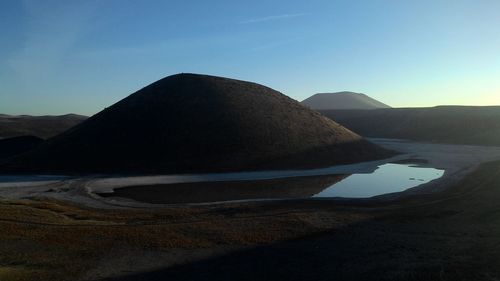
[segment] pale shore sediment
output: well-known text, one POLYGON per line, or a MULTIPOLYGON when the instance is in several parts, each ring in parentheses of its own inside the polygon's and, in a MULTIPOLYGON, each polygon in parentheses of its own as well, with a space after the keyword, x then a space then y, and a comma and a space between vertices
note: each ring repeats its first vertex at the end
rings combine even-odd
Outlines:
POLYGON ((372 173, 379 166, 385 163, 413 159, 426 160, 421 165, 445 170, 443 177, 426 184, 398 193, 378 196, 377 199, 391 199, 398 198, 404 195, 442 190, 457 182, 473 171, 482 163, 500 159, 500 147, 469 146, 440 144, 420 143, 386 139, 372 139, 372 141, 382 146, 403 153, 388 159, 345 165, 341 165, 319 169, 301 170, 273 171, 189 175, 167 175, 128 177, 88 177, 58 180, 31 182, 6 182, 0 183, 0 197, 11 199, 16 199, 34 197, 47 197, 98 208, 151 207, 158 207, 162 206, 109 197, 104 199, 95 193, 108 193, 119 187, 178 183, 224 181, 259 180, 295 177, 330 175, 337 174, 372 173))

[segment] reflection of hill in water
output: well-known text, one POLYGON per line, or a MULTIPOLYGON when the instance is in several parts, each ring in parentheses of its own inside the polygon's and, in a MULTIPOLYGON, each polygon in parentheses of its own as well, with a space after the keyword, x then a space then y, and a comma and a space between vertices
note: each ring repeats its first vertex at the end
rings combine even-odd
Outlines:
POLYGON ((306 198, 318 193, 345 178, 345 175, 329 175, 327 176, 301 177, 278 179, 251 181, 204 182, 153 185, 145 186, 133 186, 115 189, 113 193, 106 193, 98 194, 104 197, 121 197, 143 202, 159 204, 186 203, 196 203, 237 200, 256 199, 289 198, 306 198))

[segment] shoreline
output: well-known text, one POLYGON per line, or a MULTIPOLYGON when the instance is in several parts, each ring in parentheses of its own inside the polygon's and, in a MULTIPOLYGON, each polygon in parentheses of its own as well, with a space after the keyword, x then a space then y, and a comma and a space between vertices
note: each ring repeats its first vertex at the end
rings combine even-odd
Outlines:
MULTIPOLYGON (((77 280, 163 280, 170 279, 221 280, 219 272, 223 272, 233 280, 251 265, 247 280, 258 280, 280 268, 286 270, 288 276, 304 280, 314 274, 316 280, 327 280, 331 273, 345 274, 348 280, 364 280, 364 272, 370 272, 368 280, 393 274, 399 280, 406 276, 417 276, 419 280, 437 280, 444 268, 453 281, 464 275, 469 280, 484 280, 484 271, 498 277, 499 247, 496 238, 500 233, 497 220, 499 194, 498 187, 500 161, 483 165, 444 192, 421 196, 410 196, 397 201, 365 200, 329 200, 307 199, 240 203, 236 202, 201 206, 179 205, 175 206, 133 207, 111 206, 78 194, 85 181, 52 184, 52 188, 70 188, 61 195, 73 194, 88 204, 56 200, 55 196, 41 197, 34 187, 32 195, 16 200, 1 200, 0 238, 7 243, 0 244, 0 254, 8 263, 23 265, 19 270, 31 281, 42 274, 44 280, 67 280, 68 275, 77 280), (298 266, 293 262, 297 256, 308 256, 298 266), (381 272, 378 268, 389 268, 394 270, 381 272), (346 264, 346 257, 356 256, 346 264), (470 261, 475 261, 474 268, 470 267, 470 261)), ((271 276, 279 281, 280 273, 271 276)))
POLYGON ((63 180, 53 180, 49 181, 0 183, 0 197, 11 199, 38 197, 47 197, 89 207, 102 208, 159 208, 181 206, 200 206, 269 201, 306 200, 327 200, 336 202, 357 201, 361 202, 374 201, 393 201, 417 194, 426 194, 442 191, 462 180, 465 176, 476 170, 480 164, 500 159, 500 147, 492 147, 418 143, 401 140, 383 139, 371 139, 371 141, 386 148, 402 153, 387 159, 317 169, 303 170, 273 171, 188 175, 164 175, 135 177, 89 178, 74 178, 63 180), (121 198, 101 197, 96 193, 112 193, 114 189, 121 187, 136 186, 144 186, 160 184, 213 182, 266 180, 320 176, 371 173, 377 169, 382 164, 408 160, 420 160, 419 165, 423 167, 431 167, 445 170, 443 176, 430 182, 395 193, 383 194, 368 198, 302 198, 292 199, 288 198, 250 199, 195 203, 155 204, 140 202, 121 198))

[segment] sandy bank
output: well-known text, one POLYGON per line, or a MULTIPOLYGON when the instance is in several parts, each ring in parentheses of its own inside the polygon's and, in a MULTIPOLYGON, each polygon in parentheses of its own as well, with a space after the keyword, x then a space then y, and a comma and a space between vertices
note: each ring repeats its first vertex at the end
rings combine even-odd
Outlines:
POLYGON ((131 186, 145 186, 159 184, 228 181, 242 181, 276 179, 282 178, 363 173, 372 173, 379 165, 389 162, 395 162, 407 159, 422 159, 428 162, 422 165, 445 170, 445 174, 441 178, 426 184, 395 194, 381 195, 377 199, 392 199, 417 192, 424 193, 442 190, 459 181, 466 175, 477 168, 479 164, 500 159, 500 147, 491 147, 437 144, 407 142, 400 140, 380 139, 372 139, 372 141, 386 148, 398 151, 403 153, 389 159, 346 165, 341 165, 319 169, 301 170, 251 172, 189 175, 166 175, 131 177, 90 177, 55 181, 39 182, 28 182, 0 183, 0 197, 15 199, 31 197, 48 197, 99 208, 148 207, 161 207, 161 205, 145 204, 129 200, 124 200, 113 198, 103 198, 94 193, 110 193, 116 188, 131 186))

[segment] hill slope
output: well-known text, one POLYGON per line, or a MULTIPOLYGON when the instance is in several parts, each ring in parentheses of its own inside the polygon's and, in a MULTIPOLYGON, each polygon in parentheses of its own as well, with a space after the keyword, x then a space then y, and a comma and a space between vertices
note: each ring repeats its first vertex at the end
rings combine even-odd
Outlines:
POLYGON ((345 92, 329 93, 324 93, 316 94, 308 98, 301 102, 304 105, 316 110, 323 110, 346 109, 371 109, 386 108, 390 108, 389 106, 374 99, 364 94, 344 91, 345 92))
POLYGON ((84 121, 88 117, 74 114, 70 114, 58 116, 36 116, 22 115, 16 116, 0 114, 0 138, 7 138, 30 135, 45 139, 56 135, 84 121))
POLYGON ((3 165, 3 169, 14 171, 25 171, 68 173, 164 173, 209 172, 308 167, 360 161, 386 156, 387 152, 327 118, 280 93, 264 86, 253 83, 218 77, 192 74, 179 74, 164 78, 138 91, 62 134, 47 141, 35 150, 3 165))
POLYGON ((4 139, 0 139, 0 159, 14 156, 15 155, 20 154, 35 148, 37 146, 43 142, 43 139, 35 136, 20 136, 18 137, 8 138, 4 139))
POLYGON ((337 110, 321 111, 321 113, 335 120, 350 129, 367 137, 394 138, 431 142, 436 142, 457 144, 490 145, 500 146, 500 106, 441 106, 429 108, 401 108, 370 110, 337 110))

